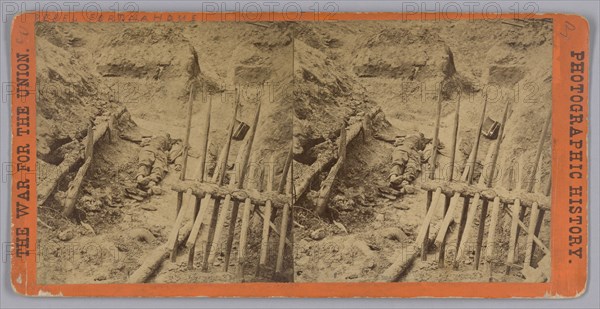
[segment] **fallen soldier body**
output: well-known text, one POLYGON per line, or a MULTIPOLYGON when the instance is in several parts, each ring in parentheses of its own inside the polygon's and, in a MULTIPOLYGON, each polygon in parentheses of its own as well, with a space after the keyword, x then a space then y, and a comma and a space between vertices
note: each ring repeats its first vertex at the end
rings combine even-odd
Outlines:
POLYGON ((387 136, 380 134, 374 134, 375 138, 395 145, 392 154, 390 171, 388 178, 388 183, 390 187, 403 193, 415 193, 412 184, 421 171, 421 166, 426 160, 424 154, 425 147, 431 142, 431 139, 425 138, 422 133, 415 133, 402 136, 387 136))
POLYGON ((177 146, 181 143, 177 140, 171 139, 169 134, 162 134, 143 139, 140 144, 142 147, 138 155, 138 168, 135 178, 139 188, 145 190, 150 194, 160 194, 162 190, 156 185, 163 179, 167 172, 169 163, 175 163, 177 169, 178 158, 182 155, 177 146))

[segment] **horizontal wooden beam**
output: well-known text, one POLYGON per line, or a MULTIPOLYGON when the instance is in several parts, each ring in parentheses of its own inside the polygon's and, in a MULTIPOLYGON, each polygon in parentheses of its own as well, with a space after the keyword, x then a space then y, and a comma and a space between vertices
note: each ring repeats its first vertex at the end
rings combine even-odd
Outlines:
POLYGON ((179 192, 186 192, 191 189, 192 194, 201 198, 210 193, 213 198, 224 198, 228 195, 231 195, 231 199, 243 203, 248 198, 251 200, 252 204, 261 206, 265 205, 267 201, 271 201, 274 208, 282 208, 286 204, 291 204, 291 196, 280 194, 276 192, 260 192, 254 189, 239 189, 222 186, 222 187, 212 183, 201 182, 192 180, 186 180, 182 181, 176 181, 172 186, 172 190, 179 192))
POLYGON ((489 188, 476 185, 469 185, 463 182, 453 182, 438 180, 427 180, 421 184, 421 189, 428 191, 434 191, 438 188, 441 188, 443 194, 452 196, 457 192, 461 194, 461 196, 473 196, 478 193, 484 198, 491 201, 498 197, 500 198, 500 203, 513 204, 517 198, 520 200, 522 206, 532 207, 533 203, 537 203, 540 209, 550 211, 550 199, 548 196, 538 193, 516 192, 510 192, 505 190, 489 188))

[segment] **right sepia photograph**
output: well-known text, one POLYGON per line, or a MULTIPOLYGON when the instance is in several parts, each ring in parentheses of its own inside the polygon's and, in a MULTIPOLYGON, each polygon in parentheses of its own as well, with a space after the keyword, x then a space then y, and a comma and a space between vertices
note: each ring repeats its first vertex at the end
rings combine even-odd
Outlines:
POLYGON ((553 28, 552 19, 512 19, 508 20, 372 21, 301 22, 293 24, 293 83, 294 91, 293 140, 293 282, 547 282, 551 275, 550 234, 551 206, 551 137, 553 28))

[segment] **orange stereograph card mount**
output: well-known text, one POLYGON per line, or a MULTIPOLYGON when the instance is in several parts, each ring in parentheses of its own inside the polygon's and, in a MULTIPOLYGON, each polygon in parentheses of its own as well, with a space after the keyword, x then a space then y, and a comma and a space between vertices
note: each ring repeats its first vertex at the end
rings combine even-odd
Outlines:
MULTIPOLYGON (((207 13, 183 13, 132 12, 132 13, 96 13, 93 16, 84 12, 69 12, 67 18, 56 18, 60 14, 26 13, 15 18, 12 26, 11 67, 12 84, 12 195, 11 194, 12 226, 11 270, 11 283, 15 292, 27 296, 96 296, 96 297, 468 297, 468 298, 568 298, 582 295, 586 290, 588 272, 588 83, 589 59, 589 27, 584 17, 560 14, 516 15, 496 15, 494 20, 519 36, 519 31, 534 31, 549 29, 545 39, 507 41, 508 46, 517 50, 527 50, 532 45, 542 46, 547 43, 548 52, 531 59, 514 59, 523 56, 517 53, 513 56, 509 53, 503 59, 495 53, 500 53, 501 46, 487 51, 487 58, 499 58, 495 60, 499 64, 490 69, 488 80, 501 77, 504 82, 515 76, 527 76, 535 64, 530 64, 548 55, 548 74, 537 74, 534 78, 542 78, 549 88, 533 95, 539 98, 546 98, 549 105, 551 101, 551 114, 548 118, 539 108, 528 113, 525 108, 520 111, 526 116, 520 118, 522 131, 528 131, 533 141, 525 161, 529 162, 536 156, 549 159, 544 179, 539 190, 525 190, 519 194, 511 187, 503 193, 499 189, 495 191, 480 180, 480 186, 471 183, 474 172, 466 172, 467 183, 446 181, 443 179, 425 180, 426 177, 418 178, 417 186, 424 202, 429 193, 427 208, 412 205, 419 214, 419 225, 412 232, 402 236, 416 243, 417 253, 408 258, 412 262, 425 263, 421 258, 428 257, 426 248, 430 245, 439 249, 440 245, 449 247, 443 235, 428 242, 430 236, 440 235, 442 229, 454 232, 459 230, 448 225, 462 226, 461 232, 477 238, 477 228, 471 229, 470 225, 479 226, 479 240, 473 256, 456 252, 462 268, 455 269, 450 265, 451 253, 446 253, 446 268, 450 272, 454 271, 455 277, 423 278, 414 273, 421 269, 444 267, 444 263, 438 266, 438 258, 429 258, 426 265, 418 269, 413 266, 410 275, 400 278, 396 273, 403 270, 404 262, 397 262, 392 259, 386 262, 377 260, 356 273, 343 278, 321 280, 317 276, 307 279, 310 250, 303 247, 307 242, 313 244, 312 250, 320 250, 316 244, 328 241, 323 234, 334 229, 345 229, 343 220, 336 217, 327 225, 330 226, 303 236, 301 229, 308 227, 302 216, 296 216, 308 207, 306 203, 297 208, 293 205, 301 203, 299 188, 304 190, 316 190, 314 185, 303 186, 301 173, 310 171, 296 169, 296 164, 316 165, 322 157, 313 159, 314 164, 306 153, 297 156, 295 151, 287 155, 292 140, 291 129, 289 139, 280 152, 282 160, 277 161, 281 168, 271 170, 276 180, 266 181, 262 191, 255 188, 242 188, 241 184, 236 192, 225 184, 223 179, 215 176, 216 182, 192 181, 184 177, 189 149, 190 159, 194 154, 206 160, 206 148, 202 148, 200 129, 206 124, 218 126, 214 118, 211 122, 211 112, 207 118, 199 114, 196 117, 203 117, 192 125, 192 138, 189 133, 191 117, 188 118, 188 133, 184 134, 186 122, 181 120, 181 129, 174 136, 182 136, 174 145, 183 145, 182 143, 191 143, 194 138, 204 153, 187 144, 181 148, 184 154, 181 180, 169 175, 175 174, 175 164, 169 163, 169 172, 164 181, 172 181, 171 189, 163 185, 164 192, 160 195, 151 187, 152 197, 145 196, 145 190, 142 193, 123 188, 124 196, 121 200, 113 197, 109 201, 104 197, 98 199, 114 209, 128 209, 131 205, 143 205, 137 199, 163 199, 168 205, 177 203, 177 209, 187 209, 181 198, 190 192, 197 197, 212 194, 216 211, 220 201, 233 201, 235 210, 239 207, 240 232, 231 232, 235 237, 233 247, 236 254, 231 256, 231 261, 239 261, 239 265, 228 260, 232 245, 230 241, 225 264, 237 265, 224 272, 218 267, 221 278, 213 282, 200 274, 207 269, 207 261, 217 265, 213 260, 221 261, 221 256, 207 256, 207 260, 203 256, 197 258, 194 265, 193 254, 188 257, 188 247, 196 248, 196 253, 207 249, 210 254, 212 248, 189 240, 194 234, 186 234, 185 228, 172 233, 173 224, 182 226, 186 219, 179 213, 162 229, 150 228, 157 223, 150 221, 143 231, 133 236, 139 244, 121 248, 121 245, 112 246, 120 254, 128 255, 135 250, 146 250, 134 265, 148 268, 145 272, 166 269, 170 274, 152 274, 154 279, 147 280, 149 274, 143 274, 144 271, 126 265, 120 268, 104 265, 113 271, 121 271, 122 274, 92 272, 84 264, 101 264, 105 262, 91 259, 78 263, 68 261, 67 255, 60 258, 50 256, 56 255, 59 250, 42 242, 49 241, 48 233, 56 235, 51 241, 59 247, 82 234, 91 235, 102 234, 101 222, 94 225, 91 208, 104 207, 92 200, 81 197, 101 194, 98 188, 84 185, 80 189, 81 180, 90 174, 92 159, 100 146, 94 144, 99 139, 135 139, 135 137, 123 135, 118 138, 111 131, 122 122, 120 116, 129 113, 120 109, 114 109, 118 119, 107 117, 105 122, 92 121, 92 124, 62 140, 57 137, 50 138, 54 127, 69 126, 70 121, 86 113, 85 104, 96 104, 92 99, 73 99, 73 97, 93 91, 84 87, 94 87, 93 83, 81 86, 84 88, 71 89, 68 95, 59 98, 70 102, 70 114, 68 116, 57 116, 61 112, 55 108, 65 105, 47 103, 56 100, 62 90, 56 83, 72 83, 81 85, 78 81, 85 80, 86 74, 96 74, 103 77, 120 78, 143 76, 145 84, 157 85, 167 77, 179 78, 173 68, 195 74, 197 68, 181 66, 174 60, 163 62, 159 56, 151 61, 155 64, 150 72, 134 63, 119 68, 108 65, 81 69, 97 60, 101 64, 105 55, 96 55, 98 59, 87 59, 85 55, 74 53, 71 62, 78 60, 81 65, 71 67, 67 63, 56 60, 56 64, 51 63, 52 59, 61 59, 67 47, 72 49, 97 39, 89 29, 102 26, 163 23, 158 21, 189 23, 192 27, 202 27, 205 24, 223 23, 220 15, 207 13), (73 160, 77 162, 67 167, 64 173, 66 176, 57 184, 49 187, 49 180, 39 175, 46 165, 56 166, 56 173, 60 173, 61 163, 72 159, 68 156, 58 159, 52 151, 58 146, 73 143, 81 146, 81 151, 73 160), (474 207, 473 214, 465 211, 466 227, 461 225, 462 220, 443 215, 460 208, 463 203, 450 203, 453 193, 457 198, 465 198, 465 206, 469 200, 483 200, 482 221, 479 217, 478 207, 474 207), (264 267, 262 274, 272 271, 274 280, 248 280, 246 274, 256 270, 251 258, 256 258, 259 267, 272 264, 272 268, 264 267), (546 261, 549 268, 538 275, 546 278, 529 282, 532 273, 526 273, 526 269, 534 273, 539 269, 529 265, 532 259, 537 259, 538 267, 541 267, 543 256, 550 256, 546 261), (512 247, 513 254, 519 234, 522 233, 519 241, 525 245, 525 263, 514 256, 507 261, 506 251, 512 247), (45 23, 56 24, 69 23, 70 35, 49 27, 36 28, 45 23), (545 145, 542 138, 538 148, 551 149, 546 153, 537 149, 539 134, 548 128, 550 139, 545 145), (254 237, 260 240, 261 233, 268 239, 262 245, 259 240, 255 246, 236 249, 254 237), (267 258, 267 250, 258 254, 260 247, 269 243, 269 231, 271 227, 272 247, 268 251, 273 251, 273 258, 267 258), (489 252, 500 252, 493 269, 502 269, 489 276, 487 269, 492 269, 489 252), (438 206, 430 199, 441 202, 446 195, 446 210, 441 215, 431 210, 438 206), (290 244, 294 247, 293 254, 305 254, 299 258, 292 256, 290 262, 284 258, 290 244), (476 261, 476 265, 482 265, 475 275, 472 266, 467 270, 463 260, 476 261), (44 88, 43 82, 55 84, 56 90, 44 94, 38 88, 44 88), (482 239, 499 239, 495 249, 490 244, 481 250, 482 239), (159 260, 164 265, 147 265, 146 262, 158 252, 159 260), (501 216, 506 226, 495 235, 496 220, 501 216), (43 204, 49 200, 62 200, 62 209, 43 204), (185 245, 178 248, 180 234, 190 235, 185 245), (515 63, 521 61, 521 69, 512 69, 503 63, 515 63), (262 219, 271 217, 275 219, 263 228, 262 219), (259 225, 258 232, 247 232, 248 226, 259 225), (86 214, 75 209, 86 203, 86 214), (41 58, 39 54, 46 47, 49 54, 41 58), (364 276, 377 272, 369 280, 360 280, 364 276), (254 223, 250 222, 250 212, 255 210, 254 223), (546 222, 546 236, 540 236, 546 222), (505 268, 511 269, 512 276, 504 273, 505 268), (282 170, 286 176, 289 169, 291 177, 281 177, 282 170), (60 199, 55 191, 64 190, 60 199), (150 250, 151 245, 165 251, 150 250), (520 206, 522 214, 520 218, 517 215, 520 206), (535 220, 546 213, 545 219, 535 220), (186 274, 176 278, 172 274, 186 274), (460 280, 461 276, 467 276, 467 280, 460 280), (189 258, 191 269, 186 267, 189 258), (108 137, 100 136, 107 132, 108 137), (49 31, 58 31, 48 35, 49 31), (44 211, 48 217, 42 217, 44 211), (306 270, 300 271, 295 266, 306 270), (292 272, 285 272, 288 267, 292 272), (528 250, 532 246, 537 249, 528 250)), ((413 15, 400 13, 330 13, 315 16, 314 13, 290 17, 285 14, 273 13, 266 16, 258 14, 243 14, 230 23, 252 23, 256 27, 252 33, 257 35, 269 28, 269 23, 283 23, 289 20, 298 23, 329 24, 339 22, 398 22, 406 26, 412 23, 452 23, 483 21, 490 17, 475 14, 472 16, 447 14, 446 20, 439 20, 429 14, 413 15)), ((381 44, 396 42, 397 50, 405 49, 400 45, 407 42, 400 37, 386 36, 385 32, 372 40, 367 50, 371 54, 364 56, 357 53, 354 70, 356 75, 373 79, 369 83, 381 82, 380 80, 405 79, 406 80, 418 79, 419 74, 429 74, 428 62, 435 62, 432 56, 420 64, 419 60, 411 60, 410 70, 403 71, 398 63, 398 71, 369 65, 363 57, 376 57, 381 44)), ((334 139, 333 145, 341 145, 339 153, 332 155, 329 163, 325 162, 321 172, 331 169, 328 177, 326 172, 321 180, 322 187, 320 191, 316 188, 317 199, 330 198, 326 189, 330 175, 334 186, 340 182, 333 181, 344 160, 351 160, 350 149, 346 155, 345 145, 361 134, 368 135, 367 121, 352 122, 353 117, 374 116, 373 105, 368 105, 364 112, 355 113, 345 118, 331 121, 339 124, 348 124, 348 129, 315 141, 326 144, 326 139, 334 139)), ((259 140, 264 132, 253 124, 258 124, 259 112, 266 113, 273 105, 267 101, 259 104, 255 116, 253 107, 248 111, 243 99, 237 120, 234 115, 229 136, 232 150, 245 139, 250 146, 255 134, 259 140)), ((486 132, 473 140, 478 144, 500 145, 516 132, 508 125, 504 131, 502 118, 511 124, 510 117, 518 107, 489 107, 494 116, 486 120, 482 116, 480 129, 486 132)), ((179 33, 163 31, 161 41, 148 43, 143 31, 137 31, 137 37, 125 36, 113 39, 115 53, 128 51, 116 51, 129 40, 141 46, 131 47, 130 52, 142 55, 137 48, 164 48, 164 41, 175 47, 173 59, 179 59, 177 53, 183 49, 178 44, 179 33)), ((316 45, 337 48, 341 44, 337 38, 325 38, 321 32, 299 32, 292 35, 304 36, 304 42, 297 42, 295 46, 313 51, 304 55, 296 54, 298 61, 315 61, 319 56, 316 45), (305 36, 319 36, 312 44, 305 36)), ((276 70, 255 69, 256 63, 263 63, 261 57, 249 58, 233 71, 236 78, 258 78, 263 75, 281 74, 276 70)), ((433 143, 438 146, 446 140, 442 136, 449 137, 443 148, 440 147, 440 153, 453 149, 450 143, 454 111, 444 114, 440 130, 440 112, 433 143)), ((454 74, 466 65, 460 58, 461 50, 469 49, 469 45, 449 46, 453 52, 446 53, 445 64, 452 63, 452 72, 448 73, 448 66, 441 70, 443 74, 454 74)), ((322 74, 312 74, 319 69, 307 66, 299 74, 306 77, 307 82, 326 82, 333 77, 322 74)), ((207 222, 217 229, 208 229, 210 235, 226 235, 227 228, 221 229, 222 219, 214 211, 212 221, 207 214, 207 222)), ((467 79, 477 78, 476 74, 464 74, 451 80, 461 85, 463 90, 472 86, 467 79)), ((305 104, 302 111, 296 110, 293 122, 296 131, 296 120, 301 122, 319 118, 306 115, 305 104)), ((185 103, 194 93, 184 79, 183 95, 173 95, 185 103)), ((431 33, 426 30, 429 24, 419 24, 420 34, 414 38, 426 42, 431 33)), ((404 194, 400 199, 413 199, 406 188, 386 190, 385 197, 401 192, 404 194)), ((323 102, 338 94, 328 86, 314 93, 324 93, 323 102)), ((490 158, 503 157, 502 146, 490 147, 490 158), (500 154, 491 151, 500 147, 500 154)), ((481 105, 474 107, 472 117, 475 125, 479 122, 481 105)), ((280 43, 277 41, 273 45, 253 43, 258 50, 267 50, 280 43)), ((370 244, 360 247, 370 252, 386 250, 370 244)), ((208 205, 200 208, 200 198, 197 198, 196 216, 201 216, 208 205)), ((435 107, 430 108, 432 116, 423 121, 435 123, 435 107)), ((345 92, 340 73, 332 78, 339 78, 339 91, 345 92)), ((236 162, 248 162, 249 154, 239 156, 236 162)), ((192 53, 197 59, 199 54, 202 62, 201 45, 192 53)), ((361 31, 360 27, 341 27, 349 32, 361 31)), ((148 118, 137 124, 149 124, 160 120, 148 118)), ((235 52, 235 43, 221 52, 235 52)), ((330 58, 322 62, 330 69, 330 63, 337 60, 330 58)), ((215 42, 223 39, 218 33, 212 34, 215 42)), ((220 108, 215 100, 210 100, 213 109, 220 108)), ((176 89, 176 81, 163 89, 176 89)), ((409 209, 394 210, 397 213, 411 213, 409 209)), ((222 167, 227 170, 227 162, 215 167, 215 171, 222 167)), ((132 162, 138 160, 137 153, 130 155, 132 162)), ((480 151, 479 160, 484 161, 485 151, 480 151)), ((272 66, 286 65, 286 62, 277 63, 274 59, 272 66)), ((197 70, 210 71, 210 64, 197 70)), ((264 174, 266 179, 272 176, 266 168, 264 174)), ((92 114, 101 118, 102 113, 96 110, 92 114)), ((134 223, 132 215, 122 215, 134 223)), ((261 117, 260 126, 269 123, 261 117)), ((466 111, 470 107, 463 101, 462 106, 466 111)), ((432 136, 433 130, 425 132, 426 136, 432 136)), ((94 106, 111 106, 114 102, 94 106)), ((454 103, 444 104, 451 110, 454 103)), ((440 86, 440 99, 445 88, 440 86)), ((389 55, 401 55, 392 50, 389 55)), ((440 156, 439 160, 448 160, 446 156, 440 156)), ((227 123, 221 130, 225 135, 227 123)), ((256 173, 251 167, 248 175, 256 173)), ((327 117, 344 114, 331 113, 327 117)), ((128 174, 134 178, 136 170, 128 174)), ((459 236, 458 247, 463 248, 459 236)), ((77 255, 80 248, 74 250, 73 255, 77 255)), ((151 112, 138 109, 138 113, 151 112)), ((145 141, 135 141, 142 146, 145 141)), ((391 149, 392 145, 380 143, 391 149)), ((393 250, 386 253, 393 257, 393 250)), ((219 117, 213 111, 212 118, 219 117)), ((255 149, 263 149, 255 143, 255 149)), ((316 201, 316 207, 324 206, 316 201)), ((223 122, 230 123, 226 116, 223 122)), ((94 170, 95 175, 103 170, 94 170)), ((131 235, 125 228, 124 234, 131 235)), ((231 219, 235 228, 235 218, 231 219)), ((352 235, 352 230, 344 232, 352 235)), ((474 41, 481 37, 473 36, 474 41)), ((414 106, 407 108, 409 113, 414 106)), ((191 230, 198 234, 192 225, 191 230)), ((152 167, 153 174, 157 164, 152 167)), ((435 99, 430 106, 435 106, 435 99)), ((181 115, 186 115, 184 108, 181 115)), ((405 117, 400 122, 408 121, 405 117)), ((439 258, 443 261, 443 253, 439 258)), ((116 159, 114 164, 120 164, 116 159)), ((121 175, 115 177, 115 182, 121 175)))

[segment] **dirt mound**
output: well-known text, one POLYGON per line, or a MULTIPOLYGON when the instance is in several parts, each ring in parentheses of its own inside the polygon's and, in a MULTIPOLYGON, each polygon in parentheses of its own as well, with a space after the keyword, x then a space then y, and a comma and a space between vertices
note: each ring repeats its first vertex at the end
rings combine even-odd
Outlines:
POLYGON ((444 99, 447 99, 461 87, 465 92, 471 93, 476 90, 471 81, 459 74, 455 66, 453 53, 437 33, 424 27, 414 29, 385 29, 372 36, 364 37, 358 44, 354 51, 353 72, 360 77, 376 77, 393 78, 408 81, 425 82, 443 85, 443 91, 444 99))
POLYGON ((301 156, 313 146, 327 139, 331 139, 335 137, 344 123, 350 117, 366 110, 374 104, 367 99, 362 88, 355 83, 354 78, 325 52, 310 46, 301 40, 295 40, 294 75, 295 79, 294 88, 294 155, 301 156))
POLYGON ((202 74, 198 54, 187 38, 183 36, 179 30, 172 25, 138 25, 125 28, 114 36, 108 36, 101 40, 100 47, 104 52, 98 57, 96 63, 98 72, 103 76, 118 77, 128 77, 161 80, 164 88, 169 90, 170 96, 184 101, 189 93, 189 87, 191 79, 197 79, 195 88, 201 88, 209 93, 216 93, 219 89, 218 84, 202 74))
POLYGON ((59 164, 62 160, 64 154, 58 149, 64 145, 84 137, 90 120, 103 113, 109 113, 117 108, 119 104, 111 100, 109 93, 101 87, 97 78, 80 59, 74 49, 73 45, 79 46, 83 41, 66 31, 59 31, 55 24, 39 24, 36 29, 36 48, 37 66, 36 75, 38 87, 37 108, 37 152, 38 158, 52 164, 59 164))

